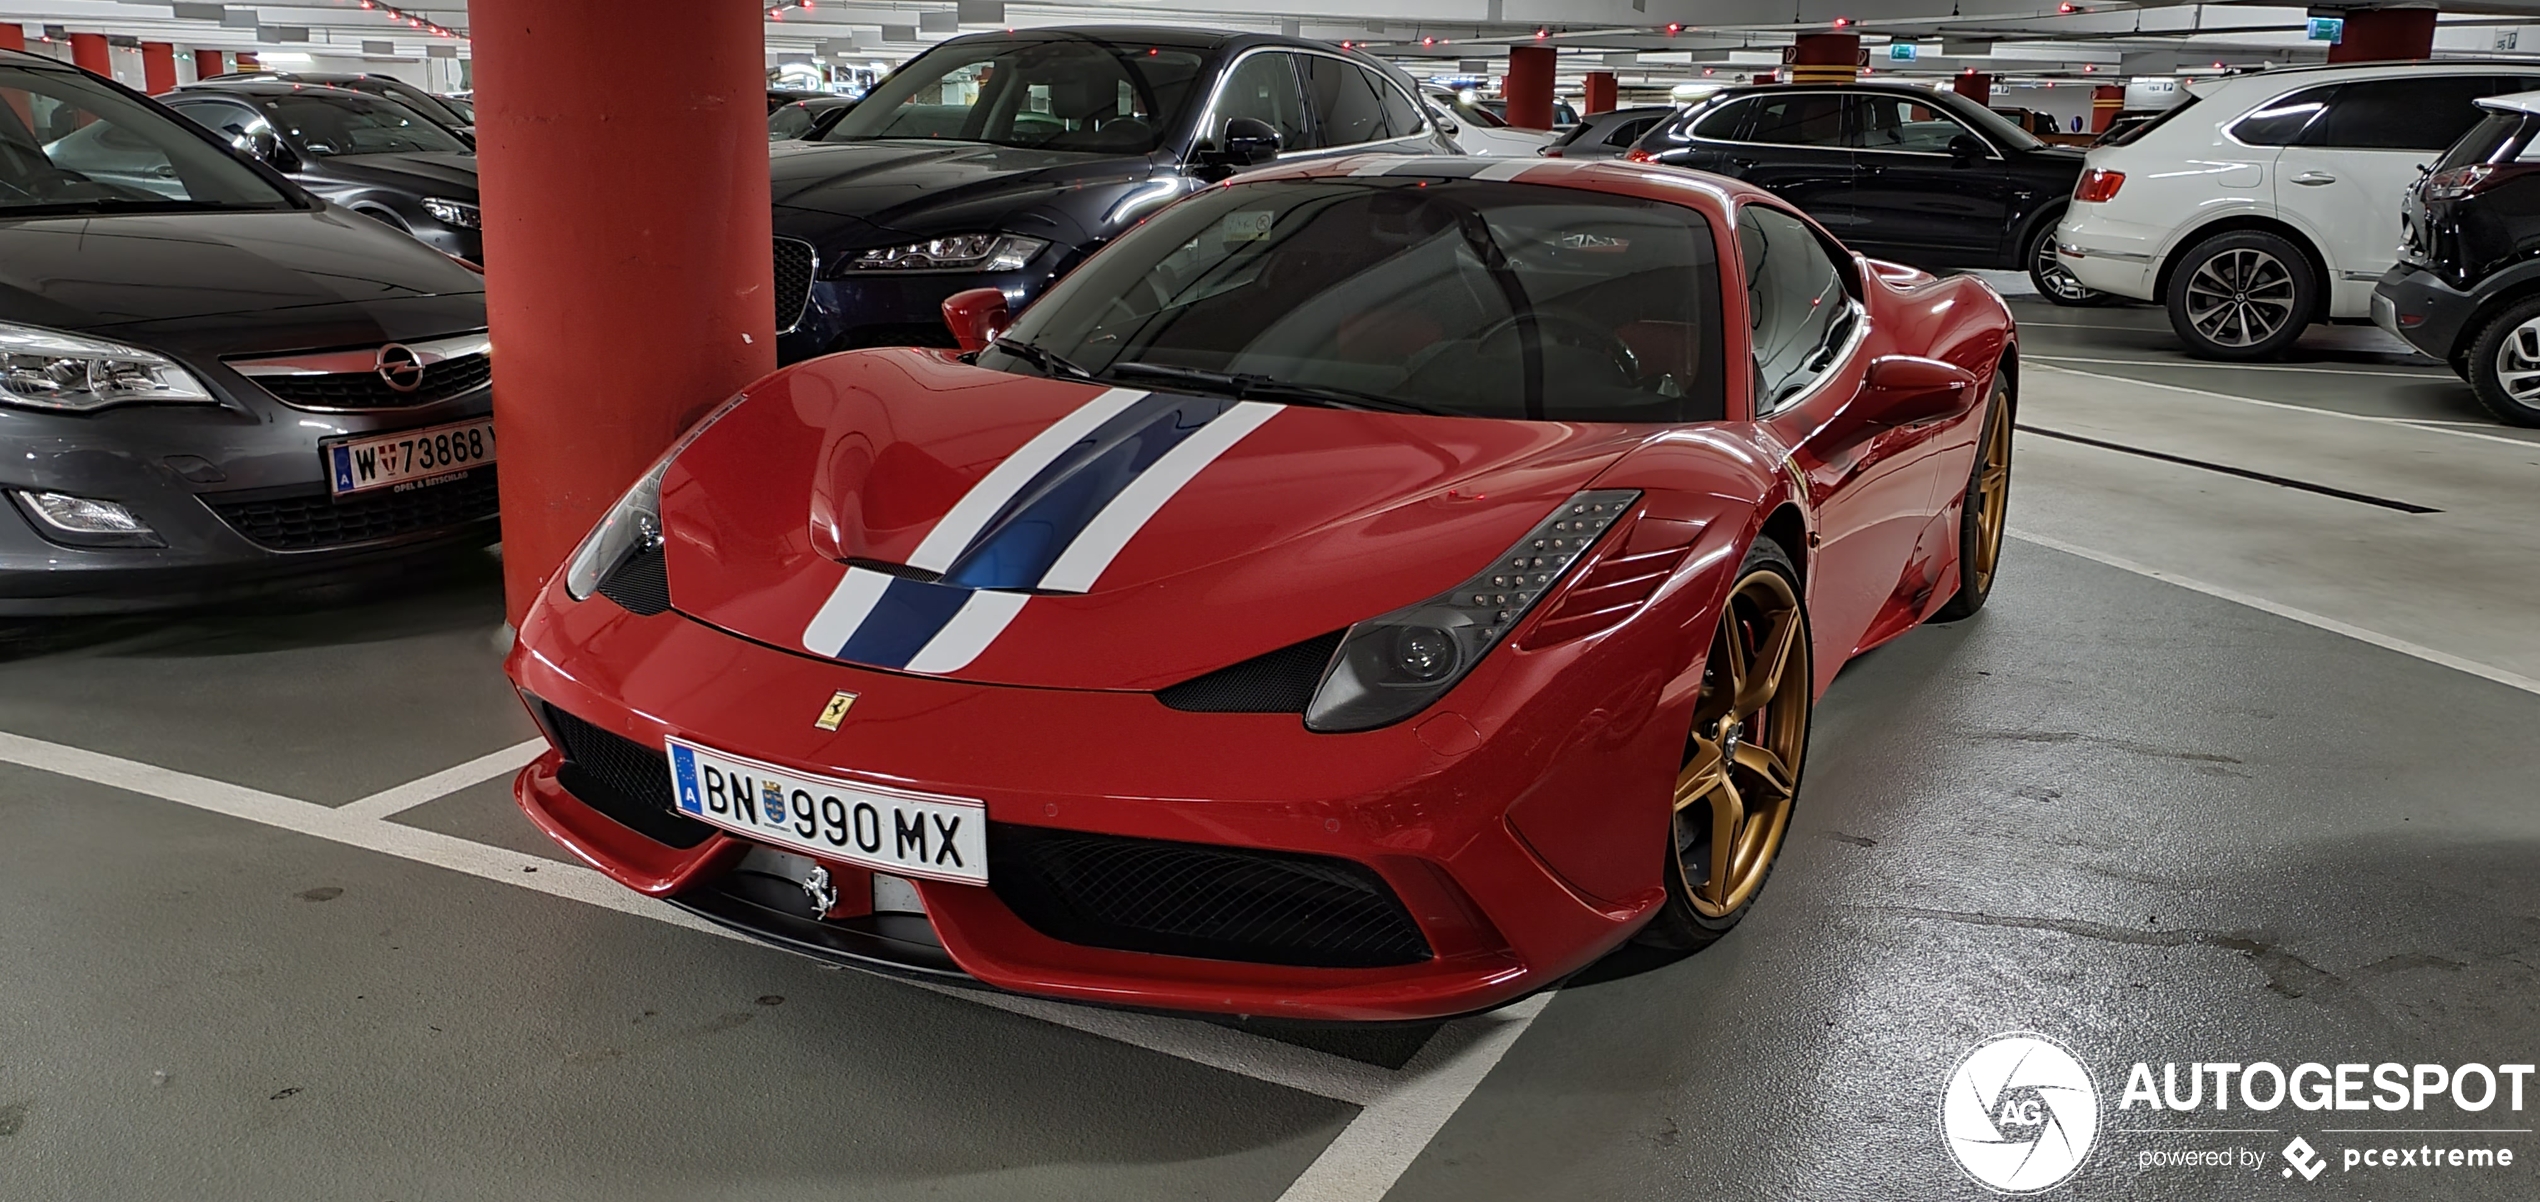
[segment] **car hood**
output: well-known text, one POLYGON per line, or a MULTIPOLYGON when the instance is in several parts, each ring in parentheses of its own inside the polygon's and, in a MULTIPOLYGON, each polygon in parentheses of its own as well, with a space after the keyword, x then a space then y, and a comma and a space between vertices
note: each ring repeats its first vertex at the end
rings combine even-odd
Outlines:
POLYGON ((322 210, 0 220, 0 318, 70 331, 109 331, 123 326, 437 296, 482 294, 482 278, 422 244, 356 214, 322 210))
POLYGON ((1646 435, 1630 427, 1419 416, 1245 403, 1010 375, 968 366, 942 352, 896 349, 833 355, 769 377, 673 460, 661 494, 672 604, 683 613, 765 644, 883 668, 997 684, 1119 690, 1157 689, 1442 593, 1481 571, 1561 502, 1646 435))
POLYGON ((942 213, 967 208, 1013 208, 1095 182, 1144 179, 1151 171, 1147 159, 1039 151, 970 143, 895 140, 848 143, 775 143, 770 148, 772 196, 775 206, 860 220, 893 232, 916 232, 939 223, 942 213))
POLYGON ((389 185, 470 202, 477 199, 478 180, 477 161, 473 154, 453 152, 408 152, 333 156, 319 160, 311 172, 349 181, 389 185))

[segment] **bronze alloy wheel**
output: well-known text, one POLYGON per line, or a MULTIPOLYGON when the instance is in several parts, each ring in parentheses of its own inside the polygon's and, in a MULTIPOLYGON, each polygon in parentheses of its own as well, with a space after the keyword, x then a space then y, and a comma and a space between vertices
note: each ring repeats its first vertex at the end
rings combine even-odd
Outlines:
POLYGON ((1990 408, 1980 449, 1971 504, 1975 505, 1977 526, 1974 553, 1968 567, 1978 591, 1989 594, 2002 546, 2009 490, 2013 427, 2008 407, 1997 400, 1990 408))
POLYGON ((1673 872, 1670 911, 1657 924, 1660 943, 1695 946, 1733 925, 1764 882, 1788 830, 1807 742, 1814 694, 1807 619, 1786 559, 1767 543, 1750 556, 1731 594, 1711 649, 1673 802, 1673 872))

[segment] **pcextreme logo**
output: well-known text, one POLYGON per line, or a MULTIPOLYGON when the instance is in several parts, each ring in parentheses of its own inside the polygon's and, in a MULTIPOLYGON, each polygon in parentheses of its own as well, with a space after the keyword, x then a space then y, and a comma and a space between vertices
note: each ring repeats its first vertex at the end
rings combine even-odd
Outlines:
POLYGON ((2130 1063, 2107 1115, 2093 1071, 2061 1041, 2032 1031, 2011 1031, 1984 1039, 1960 1059, 1943 1083, 1937 1111, 1941 1136, 1960 1169, 1983 1188, 2002 1194, 2034 1194, 2064 1185, 2082 1171, 2103 1138, 2120 1144, 2098 1175, 2127 1168, 2219 1186, 2302 1188, 2333 1170, 2387 1185, 2422 1185, 2511 1171, 2529 1159, 2525 1088, 2536 1067, 2514 1063, 2296 1063, 2289 1068, 2264 1060, 2130 1063), (2296 1132, 2275 1124, 2307 1113, 2321 1126, 2296 1132))

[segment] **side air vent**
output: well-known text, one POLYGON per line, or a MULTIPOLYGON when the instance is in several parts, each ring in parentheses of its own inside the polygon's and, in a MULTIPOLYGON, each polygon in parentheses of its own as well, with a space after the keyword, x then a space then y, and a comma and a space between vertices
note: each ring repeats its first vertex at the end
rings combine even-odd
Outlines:
POLYGON ((662 548, 656 547, 636 554, 623 562, 598 584, 597 592, 631 613, 641 616, 653 616, 668 610, 671 606, 666 570, 666 556, 662 548))
POLYGON ((1155 696, 1169 708, 1191 712, 1304 714, 1345 632, 1337 631, 1249 659, 1158 691, 1155 696))

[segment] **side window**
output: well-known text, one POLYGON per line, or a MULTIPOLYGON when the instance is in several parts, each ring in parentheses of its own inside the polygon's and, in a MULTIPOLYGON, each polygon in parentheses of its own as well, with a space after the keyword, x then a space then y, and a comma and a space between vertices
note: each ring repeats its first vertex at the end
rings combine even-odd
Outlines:
POLYGON ((1391 138, 1384 109, 1378 89, 1379 81, 1355 64, 1323 55, 1303 55, 1298 58, 1304 72, 1307 98, 1315 114, 1318 131, 1317 147, 1343 147, 1391 138))
POLYGON ((1763 98, 1755 102, 1755 118, 1743 139, 1750 142, 1840 149, 1844 145, 1841 95, 1831 93, 1801 93, 1763 98))
POLYGON ((1206 133, 1212 140, 1221 138, 1226 121, 1246 117, 1263 121, 1279 133, 1282 149, 1291 150, 1307 147, 1308 139, 1292 56, 1279 52, 1262 52, 1245 57, 1228 76, 1218 100, 1212 126, 1206 133))
POLYGON ((2350 82, 2337 94, 2322 117, 2308 128, 2300 145, 2331 148, 2436 151, 2444 150, 2475 125, 2482 114, 2473 101, 2495 92, 2502 81, 2488 76, 2411 76, 2350 82))
POLYGON ((1605 145, 1618 148, 1630 148, 1658 121, 1655 117, 1633 118, 1621 123, 1603 141, 1605 145))
POLYGON ((1734 101, 1714 107, 1695 120, 1690 131, 1692 136, 1708 140, 1721 141, 1741 140, 1744 125, 1755 109, 1756 101, 1734 101))
POLYGON ((1755 410, 1759 416, 1780 410, 1832 365, 1833 352, 1849 334, 1853 313, 1840 271, 1826 248, 1800 220, 1763 204, 1749 204, 1738 213, 1738 232, 1757 385, 1755 410))
POLYGON ((1864 150, 1940 154, 1947 154, 1953 138, 1973 135, 1968 128, 1934 106, 1918 104, 1909 98, 1880 95, 1865 95, 1849 98, 1853 125, 1846 138, 1851 145, 1864 150))
POLYGON ((1423 129, 1427 122, 1418 105, 1398 87, 1380 77, 1372 77, 1380 99, 1391 136, 1399 138, 1413 136, 1423 129))
POLYGON ((2304 131, 2320 118, 2342 85, 2328 85, 2295 92, 2267 104, 2243 117, 2229 128, 2231 135, 2242 143, 2253 146, 2284 146, 2300 143, 2304 131))

